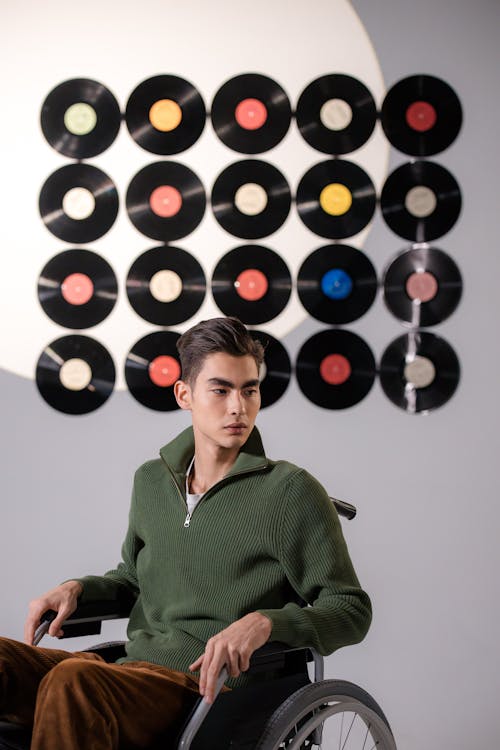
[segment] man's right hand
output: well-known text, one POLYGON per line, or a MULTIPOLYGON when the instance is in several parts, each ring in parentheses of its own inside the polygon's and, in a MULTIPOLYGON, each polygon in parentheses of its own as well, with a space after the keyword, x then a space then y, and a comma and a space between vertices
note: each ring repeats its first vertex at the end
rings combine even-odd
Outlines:
POLYGON ((52 637, 59 637, 64 634, 61 628, 63 622, 76 610, 78 597, 83 591, 81 584, 76 581, 68 581, 47 592, 40 597, 30 602, 28 614, 24 628, 24 641, 29 645, 33 644, 35 632, 40 623, 42 615, 48 610, 53 610, 57 612, 57 615, 50 625, 48 632, 52 637))

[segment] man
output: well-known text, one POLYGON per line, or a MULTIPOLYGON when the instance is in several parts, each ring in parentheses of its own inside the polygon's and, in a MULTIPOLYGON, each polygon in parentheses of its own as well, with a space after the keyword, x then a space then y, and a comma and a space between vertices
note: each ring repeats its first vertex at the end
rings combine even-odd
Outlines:
POLYGON ((4 664, 0 713, 14 722, 34 723, 32 750, 116 749, 120 746, 143 748, 191 705, 196 690, 212 703, 217 675, 224 664, 229 668, 231 688, 244 684, 251 654, 270 639, 296 646, 310 645, 325 654, 363 638, 371 621, 370 601, 356 578, 333 505, 321 485, 304 470, 285 461, 272 461, 265 456, 255 421, 260 406, 259 373, 264 351, 236 318, 219 318, 199 323, 178 339, 183 378, 174 385, 178 406, 191 412, 192 425, 161 450, 159 459, 147 462, 136 472, 127 534, 118 568, 103 575, 68 581, 31 602, 25 629, 25 645, 0 638, 0 663, 4 664), (134 601, 128 629, 127 657, 110 666, 94 655, 35 648, 30 645, 43 612, 51 608, 58 613, 49 630, 52 636, 62 635, 61 625, 80 601, 123 598, 134 601), (169 716, 162 708, 168 694, 169 716))

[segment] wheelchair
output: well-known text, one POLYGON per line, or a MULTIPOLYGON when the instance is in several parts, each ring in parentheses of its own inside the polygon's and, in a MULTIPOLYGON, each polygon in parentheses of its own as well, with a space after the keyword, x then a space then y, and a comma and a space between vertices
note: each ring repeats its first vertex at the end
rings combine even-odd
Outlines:
MULTIPOLYGON (((220 692, 228 676, 226 668, 222 669, 218 679, 216 700, 211 706, 199 697, 188 716, 147 750, 313 750, 317 748, 327 750, 396 750, 396 743, 389 724, 381 708, 367 692, 353 683, 336 679, 324 679, 323 658, 311 648, 295 648, 272 641, 258 650, 252 656, 248 673, 253 678, 249 685, 225 692, 220 692)), ((130 610, 115 602, 100 601, 79 606, 64 625, 64 638, 100 634, 103 620, 127 617, 130 610)), ((28 728, 0 721, 0 750, 29 750, 31 734, 28 728)), ((94 646, 87 650, 99 653, 106 661, 113 662, 125 653, 123 642, 112 642, 94 646)), ((356 514, 356 507, 332 498, 339 514, 351 520, 356 514)), ((36 633, 36 644, 44 636, 55 613, 47 613, 36 633)))

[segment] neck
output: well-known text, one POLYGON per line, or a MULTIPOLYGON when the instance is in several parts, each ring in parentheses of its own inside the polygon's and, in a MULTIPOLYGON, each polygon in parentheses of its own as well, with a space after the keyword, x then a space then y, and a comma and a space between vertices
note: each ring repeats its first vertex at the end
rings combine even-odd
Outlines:
POLYGON ((195 438, 195 457, 193 470, 190 477, 190 492, 197 494, 207 492, 210 488, 224 477, 231 469, 235 462, 239 452, 239 448, 233 449, 226 449, 215 446, 199 445, 195 438))

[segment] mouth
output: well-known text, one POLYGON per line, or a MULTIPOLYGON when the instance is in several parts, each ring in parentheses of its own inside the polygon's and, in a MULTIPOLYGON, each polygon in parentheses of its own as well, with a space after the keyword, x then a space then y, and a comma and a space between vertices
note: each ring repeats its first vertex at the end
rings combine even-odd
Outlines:
POLYGON ((232 432, 240 432, 246 430, 246 425, 243 423, 234 423, 224 427, 224 429, 229 431, 232 432))

